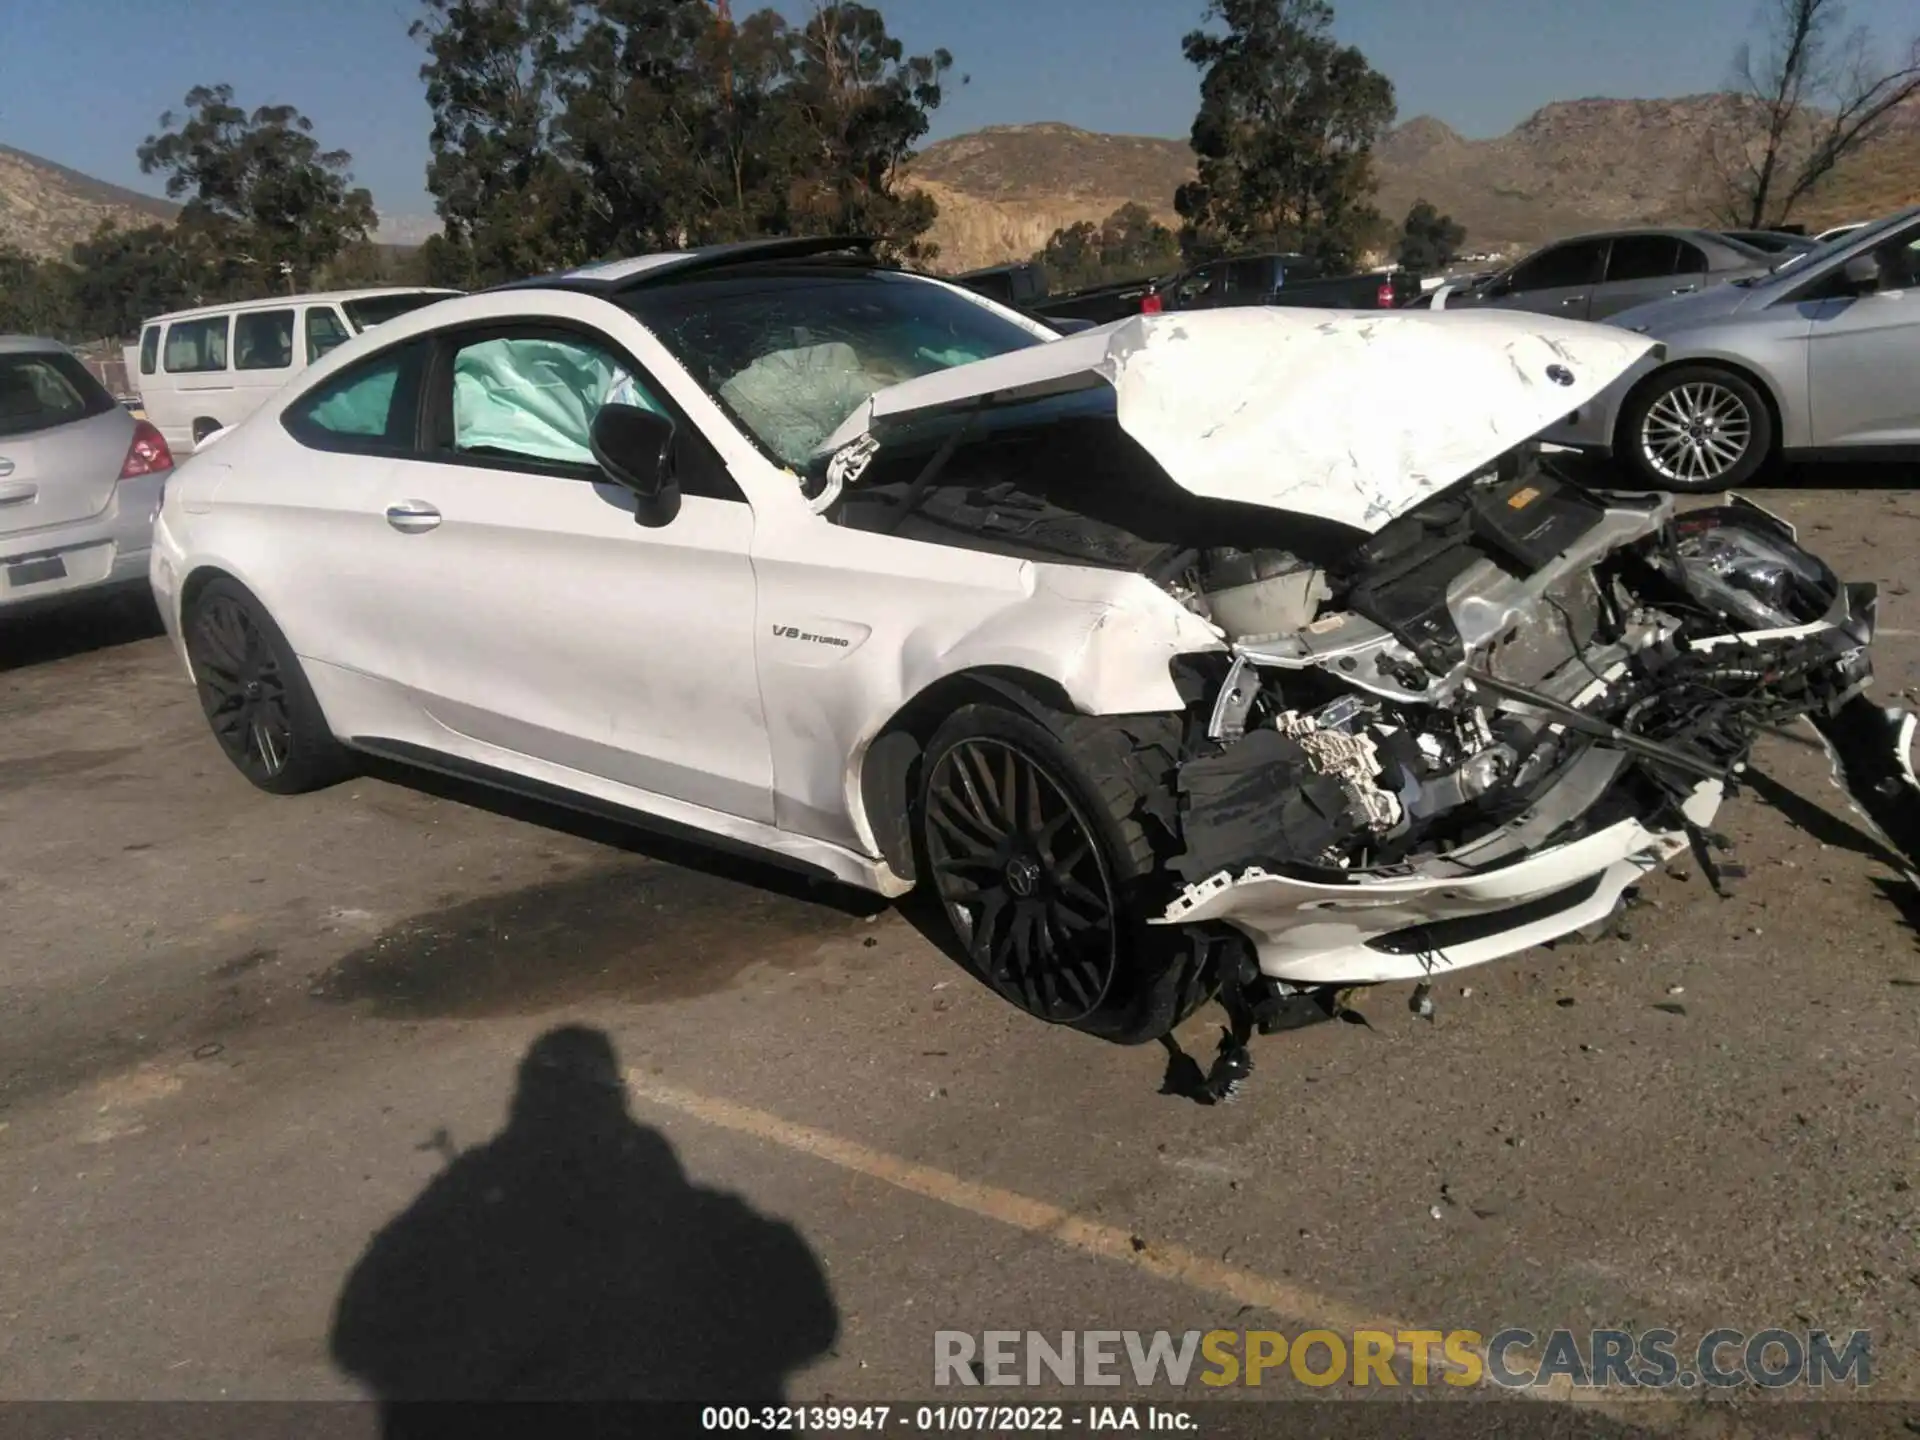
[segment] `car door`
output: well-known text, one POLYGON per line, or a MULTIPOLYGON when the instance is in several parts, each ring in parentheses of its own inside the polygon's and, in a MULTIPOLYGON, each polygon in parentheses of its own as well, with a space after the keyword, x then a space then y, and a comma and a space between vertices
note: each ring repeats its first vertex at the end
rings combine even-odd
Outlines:
POLYGON ((1874 250, 1882 266, 1882 279, 1875 293, 1824 300, 1817 306, 1809 334, 1809 377, 1812 444, 1819 446, 1920 447, 1920 226, 1913 226, 1874 250))
POLYGON ((1475 299, 1480 304, 1586 320, 1595 287, 1604 279, 1609 243, 1603 238, 1571 241, 1545 249, 1521 263, 1475 299))
POLYGON ((1232 262, 1228 267, 1228 303, 1237 306, 1265 305, 1273 301, 1278 262, 1263 257, 1232 262))
POLYGON ((1658 234, 1615 235, 1609 248, 1604 280, 1594 288, 1585 318, 1597 321, 1639 305, 1698 289, 1707 269, 1706 253, 1674 236, 1658 234))
POLYGON ((230 313, 170 322, 162 343, 161 366, 164 378, 158 405, 148 404, 149 417, 160 430, 176 457, 191 454, 195 448, 193 422, 205 417, 229 424, 233 391, 233 373, 229 364, 230 313))
POLYGON ((282 387, 298 368, 295 346, 296 310, 291 306, 279 309, 242 311, 233 320, 233 372, 234 394, 231 410, 219 416, 227 425, 236 424, 282 387))
POLYGON ((416 340, 379 351, 337 372, 293 400, 276 418, 297 449, 284 463, 233 465, 217 443, 195 467, 219 501, 198 523, 208 527, 207 545, 227 557, 266 607, 310 671, 326 665, 360 676, 386 677, 393 668, 394 597, 378 564, 380 542, 389 534, 381 511, 396 483, 389 477, 415 449, 421 387, 432 348, 429 341, 416 340))
POLYGON ((771 758, 755 663, 755 583, 750 557, 753 515, 717 457, 625 350, 605 333, 568 325, 520 323, 439 332, 427 387, 422 454, 389 474, 376 555, 370 559, 392 613, 392 677, 409 689, 428 721, 510 757, 517 755, 754 821, 773 819, 771 758), (611 482, 592 460, 587 437, 592 418, 618 387, 623 398, 674 418, 682 500, 677 516, 656 529, 636 522, 634 495, 611 482))

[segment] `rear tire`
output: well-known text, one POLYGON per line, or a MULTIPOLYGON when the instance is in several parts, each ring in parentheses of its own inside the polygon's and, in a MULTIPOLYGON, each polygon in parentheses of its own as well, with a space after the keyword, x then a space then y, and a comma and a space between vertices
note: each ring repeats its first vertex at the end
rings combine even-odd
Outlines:
POLYGON ((931 902, 941 911, 962 965, 1004 998, 1038 1018, 1124 1044, 1151 1042, 1172 1029, 1215 993, 1222 941, 1200 931, 1145 923, 1164 909, 1173 887, 1159 860, 1173 838, 1146 810, 1156 779, 1174 766, 1180 726, 1172 717, 1129 717, 1127 721, 1043 712, 1035 718, 996 704, 969 704, 954 712, 934 733, 923 755, 913 820, 919 865, 931 902))
POLYGON ((1750 481, 1772 458, 1776 437, 1771 411, 1757 388, 1743 376, 1715 365, 1679 365, 1663 372, 1629 402, 1621 417, 1616 449, 1638 481, 1652 488, 1685 493, 1713 493, 1750 481))
POLYGON ((187 648, 203 710, 222 752, 251 783, 270 794, 294 794, 321 788, 346 777, 352 770, 350 755, 332 733, 288 642, 257 599, 235 581, 221 576, 208 582, 195 597, 184 624, 187 648))

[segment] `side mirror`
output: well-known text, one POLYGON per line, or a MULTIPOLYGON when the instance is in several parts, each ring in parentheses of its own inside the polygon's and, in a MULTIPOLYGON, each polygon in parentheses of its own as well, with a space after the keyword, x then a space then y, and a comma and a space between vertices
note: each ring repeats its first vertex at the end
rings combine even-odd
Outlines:
POLYGON ((1848 289, 1857 295, 1871 294, 1878 290, 1882 281, 1882 267, 1878 257, 1870 252, 1852 257, 1844 264, 1842 273, 1848 289))
POLYGON ((640 524, 656 528, 670 523, 678 513, 681 497, 674 469, 673 446, 676 428, 670 419, 640 407, 623 404, 605 404, 592 421, 589 439, 593 458, 611 480, 636 496, 635 520, 640 524))

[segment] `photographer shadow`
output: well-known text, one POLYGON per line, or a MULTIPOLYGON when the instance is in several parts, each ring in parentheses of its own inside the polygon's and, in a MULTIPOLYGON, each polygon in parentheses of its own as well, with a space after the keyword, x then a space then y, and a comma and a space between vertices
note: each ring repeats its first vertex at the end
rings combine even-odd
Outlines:
POLYGON ((725 1400, 732 1404, 778 1404, 789 1375, 830 1348, 838 1335, 839 1317, 822 1266, 792 1226, 760 1215, 737 1197, 690 1185, 668 1141, 632 1119, 613 1045, 598 1029, 565 1026, 538 1039, 523 1058, 508 1125, 486 1144, 457 1155, 412 1203, 373 1238, 337 1298, 330 1344, 334 1362, 380 1399, 386 1437, 444 1431, 447 1416, 411 1402, 725 1400))

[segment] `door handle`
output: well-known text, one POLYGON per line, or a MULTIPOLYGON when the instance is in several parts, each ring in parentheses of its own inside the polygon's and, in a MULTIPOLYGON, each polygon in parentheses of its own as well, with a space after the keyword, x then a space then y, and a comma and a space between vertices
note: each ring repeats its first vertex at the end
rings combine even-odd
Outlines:
POLYGON ((437 508, 424 501, 410 500, 389 505, 385 513, 389 525, 403 533, 423 533, 437 527, 443 518, 437 508))
MULTIPOLYGON (((32 500, 37 493, 37 485, 30 482, 9 482, 0 485, 0 505, 9 505, 32 500)), ((12 467, 10 463, 0 474, 11 473, 12 467)))
POLYGON ((1694 293, 1699 288, 1694 283, 1673 288, 1670 293, 1676 295, 1694 293))
POLYGON ((1564 306, 1571 306, 1586 303, 1590 298, 1587 294, 1564 297, 1561 303, 1564 306))

